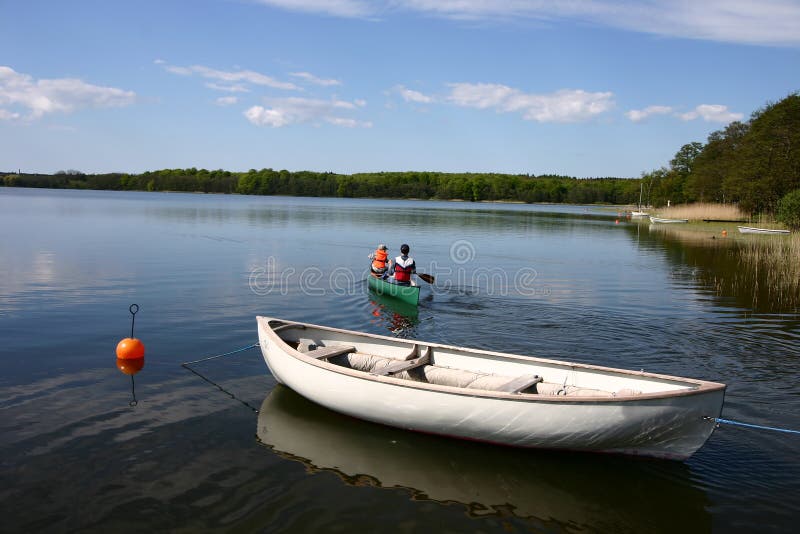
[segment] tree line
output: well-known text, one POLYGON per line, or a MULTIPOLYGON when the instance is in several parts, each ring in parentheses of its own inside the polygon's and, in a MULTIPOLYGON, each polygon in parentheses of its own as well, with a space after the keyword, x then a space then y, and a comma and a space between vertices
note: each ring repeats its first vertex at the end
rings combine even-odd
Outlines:
POLYGON ((85 174, 75 171, 61 171, 55 174, 7 174, 2 178, 5 186, 142 191, 176 191, 191 192, 359 198, 433 199, 475 201, 515 201, 531 203, 621 204, 637 202, 639 193, 638 181, 624 178, 596 178, 580 179, 572 177, 552 175, 537 176, 484 173, 398 172, 361 173, 349 175, 326 172, 298 171, 265 169, 236 172, 190 168, 186 169, 166 169, 134 174, 119 173, 85 174))

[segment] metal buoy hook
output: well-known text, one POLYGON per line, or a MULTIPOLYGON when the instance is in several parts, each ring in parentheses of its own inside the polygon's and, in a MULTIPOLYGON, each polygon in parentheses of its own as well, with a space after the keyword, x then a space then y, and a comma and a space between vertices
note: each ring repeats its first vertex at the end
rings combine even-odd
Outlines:
POLYGON ((134 330, 135 316, 138 311, 139 311, 139 307, 138 304, 133 303, 129 308, 129 312, 131 313, 132 317, 131 334, 130 338, 134 338, 134 330))

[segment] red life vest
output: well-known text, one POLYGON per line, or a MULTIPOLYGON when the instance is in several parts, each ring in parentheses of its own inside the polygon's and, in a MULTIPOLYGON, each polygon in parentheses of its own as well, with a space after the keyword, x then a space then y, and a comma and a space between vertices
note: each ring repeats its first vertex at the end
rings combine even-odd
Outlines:
POLYGON ((411 275, 415 269, 414 259, 408 257, 404 261, 400 255, 395 259, 394 272, 394 277, 397 282, 411 282, 411 275))
POLYGON ((377 249, 374 254, 374 259, 372 263, 372 269, 376 272, 384 272, 386 269, 387 258, 387 254, 386 250, 377 249))

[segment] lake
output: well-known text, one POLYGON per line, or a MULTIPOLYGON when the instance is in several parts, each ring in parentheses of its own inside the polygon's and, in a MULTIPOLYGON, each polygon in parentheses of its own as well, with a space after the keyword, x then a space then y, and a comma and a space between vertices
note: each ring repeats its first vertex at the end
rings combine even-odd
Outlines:
POLYGON ((410 433, 354 420, 325 410, 275 383, 256 348, 184 367, 180 363, 234 351, 256 343, 256 314, 388 335, 711 380, 729 384, 722 417, 751 424, 800 429, 800 314, 752 302, 753 288, 718 283, 724 272, 740 268, 728 247, 682 241, 650 225, 619 220, 615 211, 598 207, 270 197, 0 188, 0 530, 11 532, 116 531, 545 532, 783 532, 793 530, 800 515, 800 435, 723 424, 688 462, 677 462, 599 455, 510 449, 410 433), (409 243, 419 271, 436 275, 436 285, 425 287, 416 311, 371 294, 366 287, 367 256, 382 241, 395 256, 401 243, 409 243), (119 340, 130 335, 132 303, 138 304, 134 334, 146 344, 145 367, 132 379, 118 370, 114 350, 119 340))

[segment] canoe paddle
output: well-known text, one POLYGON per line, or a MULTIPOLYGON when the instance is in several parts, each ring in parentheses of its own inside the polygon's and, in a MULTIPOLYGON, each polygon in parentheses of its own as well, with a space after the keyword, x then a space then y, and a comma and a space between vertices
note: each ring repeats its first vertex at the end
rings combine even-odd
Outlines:
POLYGON ((431 275, 423 273, 416 273, 419 278, 426 282, 432 285, 435 281, 435 277, 431 275))

